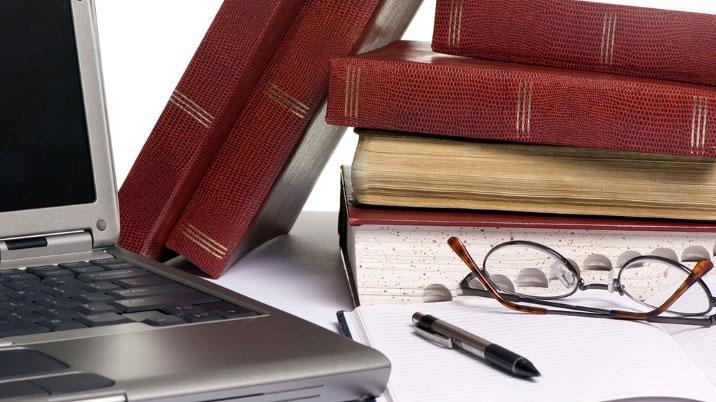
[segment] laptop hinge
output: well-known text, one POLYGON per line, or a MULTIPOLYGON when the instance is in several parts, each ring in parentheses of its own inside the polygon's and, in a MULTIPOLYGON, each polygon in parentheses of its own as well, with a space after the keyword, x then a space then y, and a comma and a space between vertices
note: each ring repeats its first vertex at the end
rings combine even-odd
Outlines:
POLYGON ((93 250, 93 240, 91 234, 87 232, 74 232, 55 235, 49 235, 16 239, 0 241, 0 267, 4 267, 12 265, 33 265, 48 259, 65 259, 61 256, 74 257, 79 258, 86 255, 91 255, 93 250))

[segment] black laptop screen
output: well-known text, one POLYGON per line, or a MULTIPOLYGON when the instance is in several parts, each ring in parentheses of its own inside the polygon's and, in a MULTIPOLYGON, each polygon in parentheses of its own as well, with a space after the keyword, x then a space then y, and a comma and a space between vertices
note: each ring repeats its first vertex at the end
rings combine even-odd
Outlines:
POLYGON ((70 0, 0 0, 0 212, 92 203, 96 198, 88 134, 70 0))

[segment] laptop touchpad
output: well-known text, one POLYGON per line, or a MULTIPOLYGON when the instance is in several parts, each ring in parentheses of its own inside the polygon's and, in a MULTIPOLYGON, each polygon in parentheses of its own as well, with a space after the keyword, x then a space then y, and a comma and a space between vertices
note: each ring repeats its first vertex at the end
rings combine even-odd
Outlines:
POLYGON ((51 357, 37 351, 24 349, 0 351, 0 377, 0 381, 15 377, 33 375, 66 370, 69 366, 51 357))

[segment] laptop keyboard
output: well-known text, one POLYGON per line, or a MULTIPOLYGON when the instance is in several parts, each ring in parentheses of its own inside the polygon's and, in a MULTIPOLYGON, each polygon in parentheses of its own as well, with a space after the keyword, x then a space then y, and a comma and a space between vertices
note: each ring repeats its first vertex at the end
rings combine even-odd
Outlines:
POLYGON ((0 338, 74 329, 140 322, 157 327, 162 327, 254 316, 258 314, 243 307, 225 302, 215 297, 177 283, 117 258, 50 265, 0 271, 0 338))

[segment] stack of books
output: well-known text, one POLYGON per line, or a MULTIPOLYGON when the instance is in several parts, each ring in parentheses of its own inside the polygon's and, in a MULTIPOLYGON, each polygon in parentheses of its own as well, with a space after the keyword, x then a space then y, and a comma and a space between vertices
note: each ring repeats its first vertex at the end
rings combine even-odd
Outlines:
POLYGON ((515 239, 531 240, 554 248, 577 264, 587 282, 607 283, 611 271, 636 255, 653 253, 688 263, 713 256, 716 242, 716 57, 716 16, 568 0, 510 0, 505 2, 438 0, 433 44, 399 41, 363 55, 335 58, 331 63, 327 121, 335 125, 357 127, 360 139, 352 167, 343 167, 343 209, 340 220, 341 246, 359 304, 422 302, 429 285, 440 284, 459 296, 459 282, 470 272, 445 243, 450 236, 462 238, 478 261, 495 245, 515 239))

